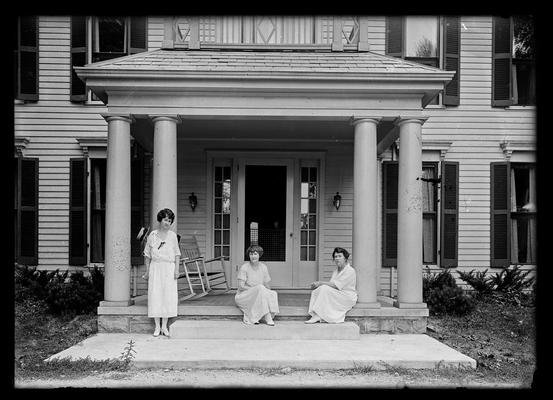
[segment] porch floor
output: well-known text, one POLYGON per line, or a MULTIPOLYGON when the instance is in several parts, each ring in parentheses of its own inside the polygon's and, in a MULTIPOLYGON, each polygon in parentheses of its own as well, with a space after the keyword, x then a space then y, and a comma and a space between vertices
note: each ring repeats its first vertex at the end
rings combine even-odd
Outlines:
MULTIPOLYGON (((226 293, 209 295, 198 298, 194 298, 180 301, 178 308, 178 316, 238 318, 242 316, 242 312, 236 307, 234 299, 235 289, 226 293)), ((428 308, 407 309, 394 307, 392 298, 379 295, 378 300, 381 308, 364 308, 358 304, 347 313, 346 319, 368 317, 428 317, 428 308)), ((310 297, 310 292, 290 292, 277 290, 280 313, 276 317, 276 319, 305 319, 308 315, 308 309, 310 297)), ((98 307, 98 315, 124 315, 147 316, 147 295, 134 297, 134 305, 124 307, 102 306, 98 307)))

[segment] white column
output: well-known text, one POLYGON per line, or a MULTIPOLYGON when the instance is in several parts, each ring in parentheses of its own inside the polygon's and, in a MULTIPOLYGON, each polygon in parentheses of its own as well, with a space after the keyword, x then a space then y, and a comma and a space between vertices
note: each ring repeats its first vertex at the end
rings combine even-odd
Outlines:
POLYGON ((358 302, 356 307, 367 308, 376 308, 380 307, 377 297, 378 280, 377 271, 377 159, 377 126, 380 118, 358 119, 353 122, 354 130, 353 213, 353 228, 352 263, 357 273, 358 302))
POLYGON ((398 192, 397 272, 398 298, 395 305, 400 308, 427 308, 423 301, 422 280, 422 186, 420 178, 422 177, 422 125, 427 118, 421 119, 398 119, 397 124, 400 130, 400 142, 398 192))
POLYGON ((107 165, 106 170, 105 243, 104 292, 104 300, 99 306, 127 306, 132 304, 130 297, 131 251, 131 181, 130 126, 132 119, 128 116, 104 116, 108 124, 107 165))
POLYGON ((152 194, 152 207, 151 211, 152 219, 151 229, 157 229, 158 223, 157 218, 157 214, 161 209, 168 208, 172 210, 176 216, 171 229, 177 233, 177 123, 181 120, 177 117, 169 116, 151 116, 154 126, 154 145, 152 173, 153 177, 152 194))

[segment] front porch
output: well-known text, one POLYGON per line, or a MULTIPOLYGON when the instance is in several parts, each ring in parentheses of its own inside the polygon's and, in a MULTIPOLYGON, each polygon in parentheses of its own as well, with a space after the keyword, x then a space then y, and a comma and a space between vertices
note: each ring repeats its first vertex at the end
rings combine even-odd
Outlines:
MULTIPOLYGON (((356 306, 347 313, 346 321, 355 322, 360 328, 360 333, 425 333, 428 308, 398 308, 393 305, 394 299, 383 296, 377 296, 380 307, 368 308, 356 306)), ((98 332, 103 333, 151 333, 154 328, 153 319, 147 317, 147 296, 140 296, 135 298, 132 305, 126 306, 98 306, 98 332)), ((181 301, 178 308, 178 317, 169 319, 169 326, 179 319, 241 320, 242 314, 234 302, 235 291, 231 290, 225 294, 209 295, 196 299, 181 301)), ((276 324, 280 321, 302 321, 307 319, 310 294, 305 291, 278 291, 280 313, 275 318, 276 324)))

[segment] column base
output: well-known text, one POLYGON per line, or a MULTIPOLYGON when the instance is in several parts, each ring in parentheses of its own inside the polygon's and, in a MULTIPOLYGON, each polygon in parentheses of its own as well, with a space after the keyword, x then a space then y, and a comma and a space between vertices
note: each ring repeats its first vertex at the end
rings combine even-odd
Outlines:
POLYGON ((125 307, 130 306, 135 304, 134 300, 130 299, 126 301, 100 301, 99 306, 100 307, 125 307))
POLYGON ((355 306, 352 308, 357 309, 377 309, 381 307, 381 304, 378 302, 357 302, 355 306))
POLYGON ((395 308, 410 309, 426 309, 428 304, 424 303, 412 303, 400 302, 396 300, 393 304, 395 308))

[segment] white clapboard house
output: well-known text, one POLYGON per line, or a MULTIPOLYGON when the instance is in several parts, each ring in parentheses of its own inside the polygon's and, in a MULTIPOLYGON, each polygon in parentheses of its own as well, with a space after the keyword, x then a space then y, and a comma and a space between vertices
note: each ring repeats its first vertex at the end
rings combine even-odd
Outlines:
MULTIPOLYGON (((422 298, 422 277, 425 270, 499 271, 513 265, 535 270, 537 245, 535 64, 523 32, 529 21, 525 17, 463 16, 142 16, 138 17, 41 15, 18 17, 14 54, 14 217, 16 262, 43 269, 84 270, 95 266, 105 269, 105 297, 98 309, 100 331, 140 331, 147 324, 141 243, 135 238, 141 227, 156 228, 156 211, 167 206, 177 214, 172 228, 182 237, 195 237, 204 258, 227 257, 224 267, 229 287, 236 288, 236 275, 252 236, 250 225, 254 221, 275 288, 293 303, 283 305, 283 315, 305 315, 310 282, 329 278, 334 266, 330 255, 336 245, 348 249, 357 274, 359 302, 347 316, 369 330, 425 332, 428 309, 422 298)), ((183 300, 178 308, 180 316, 236 315, 232 303, 216 305, 216 300, 231 296, 207 296, 199 300, 183 300)))

